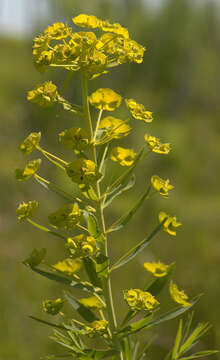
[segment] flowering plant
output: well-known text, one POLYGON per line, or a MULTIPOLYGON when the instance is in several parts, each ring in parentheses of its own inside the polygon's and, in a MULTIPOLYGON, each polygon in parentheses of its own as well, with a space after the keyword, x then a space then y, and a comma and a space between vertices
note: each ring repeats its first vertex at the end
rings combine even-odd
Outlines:
MULTIPOLYGON (((101 20, 94 16, 82 14, 73 18, 73 23, 87 31, 73 32, 72 28, 62 23, 56 23, 48 27, 43 34, 34 39, 33 56, 36 69, 44 73, 49 67, 65 69, 68 73, 62 93, 58 91, 57 86, 49 80, 28 92, 27 99, 31 102, 46 107, 58 104, 71 113, 75 118, 85 122, 84 129, 77 125, 59 133, 59 142, 73 153, 75 159, 69 162, 47 151, 40 146, 41 133, 32 132, 21 144, 20 149, 24 155, 28 155, 37 150, 49 161, 59 168, 78 189, 74 194, 68 193, 58 185, 42 177, 39 172, 42 159, 35 159, 28 162, 23 169, 16 169, 16 177, 19 182, 33 178, 48 190, 54 192, 63 198, 65 204, 48 216, 48 225, 44 226, 34 215, 39 205, 37 200, 21 203, 17 210, 18 220, 26 221, 35 227, 62 240, 67 257, 49 266, 45 261, 46 249, 34 249, 24 262, 27 267, 44 277, 69 287, 63 298, 43 300, 43 309, 45 313, 56 317, 55 321, 32 318, 53 328, 54 334, 52 339, 66 348, 66 355, 50 355, 46 359, 71 357, 79 360, 92 359, 99 360, 107 358, 140 360, 145 359, 151 343, 140 344, 136 335, 183 314, 191 309, 200 297, 190 299, 171 279, 174 268, 174 263, 167 265, 161 262, 144 262, 144 268, 153 275, 153 280, 141 288, 124 289, 122 293, 129 309, 120 324, 116 316, 111 281, 111 273, 130 261, 146 248, 161 230, 175 237, 177 229, 181 224, 176 218, 163 211, 159 213, 157 226, 144 239, 128 250, 113 264, 108 255, 108 234, 119 230, 129 222, 143 203, 153 195, 158 194, 166 198, 173 188, 168 179, 162 179, 157 175, 152 176, 146 189, 129 211, 106 228, 105 211, 117 197, 135 185, 134 171, 139 163, 152 153, 167 155, 171 146, 146 132, 140 149, 135 150, 114 145, 114 141, 128 136, 132 129, 132 122, 143 121, 147 126, 153 119, 153 113, 133 99, 125 99, 129 117, 129 121, 105 113, 112 112, 120 106, 123 100, 121 95, 109 88, 100 88, 88 95, 88 81, 107 73, 113 68, 124 63, 142 63, 145 48, 130 38, 129 31, 119 24, 101 20), (82 105, 73 104, 64 98, 64 91, 75 72, 79 72, 81 80, 82 105), (107 159, 121 165, 121 173, 109 184, 103 181, 106 177, 107 159), (172 299, 177 305, 165 314, 160 299, 160 293, 169 282, 169 292, 172 299), (101 348, 92 347, 89 338, 100 338, 101 348), (75 314, 69 317, 65 312, 65 306, 70 306, 75 314), (90 105, 97 110, 97 119, 93 119, 90 112, 90 105), (73 293, 76 289, 89 295, 79 298, 73 293), (83 278, 82 267, 87 275, 87 279, 83 278)), ((200 324, 191 332, 192 313, 184 323, 181 319, 173 347, 165 356, 165 360, 187 360, 200 358, 216 353, 211 350, 189 353, 200 337, 208 331, 209 324, 200 324)))

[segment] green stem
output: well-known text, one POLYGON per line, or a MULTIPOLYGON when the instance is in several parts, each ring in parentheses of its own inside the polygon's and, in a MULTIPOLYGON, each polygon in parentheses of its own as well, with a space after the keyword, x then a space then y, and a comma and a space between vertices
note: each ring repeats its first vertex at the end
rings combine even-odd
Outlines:
POLYGON ((101 119, 103 111, 103 109, 101 109, 99 113, 98 119, 97 120, 96 127, 94 132, 93 141, 95 144, 97 133, 101 119))
POLYGON ((38 145, 37 147, 36 145, 36 149, 40 151, 42 154, 46 156, 47 154, 47 158, 50 157, 60 162, 65 165, 67 165, 67 162, 60 158, 54 155, 43 149, 38 145))
POLYGON ((62 97, 67 88, 71 79, 74 74, 74 73, 70 71, 67 76, 65 80, 64 84, 60 92, 60 94, 62 97))
MULTIPOLYGON (((116 331, 117 327, 117 323, 116 318, 113 301, 111 285, 111 281, 109 273, 107 279, 103 278, 103 291, 105 296, 106 302, 106 308, 108 315, 109 326, 112 336, 112 340, 116 347, 120 346, 118 338, 114 335, 116 331)), ((89 131, 91 140, 93 138, 93 130, 88 100, 88 93, 87 80, 83 73, 82 74, 81 82, 82 88, 82 96, 83 108, 89 131)), ((103 208, 103 203, 100 192, 100 186, 98 182, 96 184, 96 188, 98 200, 96 202, 96 210, 98 225, 102 233, 105 234, 105 224, 103 208)), ((97 159, 96 148, 92 143, 91 150, 93 161, 97 164, 97 159)), ((108 256, 107 239, 105 239, 104 245, 102 250, 107 258, 108 256)), ((123 359, 122 351, 120 354, 120 359, 123 359)))

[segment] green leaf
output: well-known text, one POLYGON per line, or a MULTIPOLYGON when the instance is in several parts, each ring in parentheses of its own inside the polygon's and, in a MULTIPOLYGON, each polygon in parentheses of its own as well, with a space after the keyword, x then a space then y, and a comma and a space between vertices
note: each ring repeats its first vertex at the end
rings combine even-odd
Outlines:
POLYGON ((208 331, 209 331, 210 327, 211 327, 209 323, 200 323, 202 324, 198 324, 198 325, 191 334, 185 342, 180 348, 179 353, 181 354, 187 351, 191 346, 192 345, 197 341, 208 331))
POLYGON ((32 270, 37 273, 51 280, 52 280, 56 281, 65 285, 71 286, 72 280, 56 274, 42 270, 39 269, 34 267, 31 267, 31 271, 32 270))
POLYGON ((84 351, 86 355, 81 357, 80 355, 79 360, 100 360, 117 355, 118 353, 118 351, 113 349, 114 350, 86 350, 84 351))
POLYGON ((189 333, 189 332, 192 322, 194 314, 193 310, 189 315, 188 313, 188 317, 185 323, 185 325, 183 329, 182 342, 183 343, 186 339, 189 333))
POLYGON ((144 249, 148 246, 153 239, 163 227, 163 223, 164 222, 160 223, 150 235, 144 239, 138 244, 130 250, 115 263, 112 267, 110 271, 115 270, 133 259, 144 249))
POLYGON ((101 288, 102 286, 101 282, 96 271, 96 265, 95 261, 92 258, 86 257, 82 259, 84 260, 83 261, 84 267, 91 283, 96 287, 101 288))
POLYGON ((78 198, 73 195, 69 194, 68 193, 64 191, 56 185, 52 183, 49 181, 43 179, 38 176, 35 177, 35 178, 38 183, 39 183, 45 188, 49 191, 51 191, 55 193, 61 197, 65 200, 73 202, 73 201, 78 202, 82 202, 82 200, 78 198))
POLYGON ((130 190, 135 184, 135 175, 132 175, 132 176, 128 182, 126 184, 126 181, 123 185, 121 184, 118 186, 111 192, 106 196, 104 204, 104 208, 108 207, 114 199, 120 195, 124 192, 130 190))
POLYGON ((182 319, 180 319, 179 324, 178 330, 177 333, 175 340, 174 347, 173 345, 172 358, 173 360, 177 359, 177 355, 179 351, 180 344, 182 336, 183 323, 182 319))
POLYGON ((121 333, 123 337, 137 332, 146 326, 151 320, 153 316, 153 314, 151 313, 149 314, 148 314, 143 318, 142 319, 131 324, 130 324, 121 330, 120 331, 119 333, 121 333))
POLYGON ((108 274, 109 258, 102 254, 99 254, 96 258, 96 272, 99 277, 103 277, 107 278, 108 274))
POLYGON ((125 215, 121 216, 115 223, 113 223, 107 231, 107 233, 114 231, 116 231, 120 229, 128 223, 132 218, 136 212, 141 206, 145 200, 149 195, 151 187, 151 184, 146 191, 139 199, 132 209, 128 211, 125 215))
POLYGON ((57 328, 64 330, 65 330, 65 327, 64 326, 49 322, 38 318, 34 316, 29 316, 30 318, 41 323, 52 327, 57 328))
POLYGON ((87 321, 89 322, 93 322, 93 321, 97 320, 97 318, 92 311, 87 308, 83 305, 70 294, 66 292, 65 297, 70 304, 81 316, 83 318, 87 321))
POLYGON ((152 327, 156 325, 158 325, 162 323, 175 318, 181 315, 186 312, 190 309, 197 303, 201 296, 202 295, 198 295, 197 297, 192 300, 191 301, 191 305, 187 306, 188 307, 179 306, 172 310, 164 314, 153 320, 149 323, 147 327, 152 327))
POLYGON ((186 357, 182 357, 178 359, 180 360, 191 360, 204 357, 208 356, 213 355, 219 352, 218 350, 205 350, 207 351, 202 351, 198 352, 186 357))
POLYGON ((88 217, 88 230, 91 236, 94 236, 92 237, 97 238, 99 236, 100 232, 98 228, 98 226, 96 218, 93 214, 89 214, 88 217))

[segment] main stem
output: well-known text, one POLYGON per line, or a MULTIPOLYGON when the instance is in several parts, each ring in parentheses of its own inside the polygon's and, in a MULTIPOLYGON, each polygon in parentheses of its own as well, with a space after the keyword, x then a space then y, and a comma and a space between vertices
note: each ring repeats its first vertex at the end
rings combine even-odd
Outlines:
MULTIPOLYGON (((117 337, 114 334, 117 328, 117 322, 114 307, 112 293, 111 282, 109 268, 108 269, 108 275, 107 279, 103 277, 103 291, 105 296, 109 323, 109 327, 112 335, 112 340, 118 348, 119 344, 117 337)), ((108 253, 107 238, 105 234, 105 222, 103 210, 103 202, 100 191, 100 186, 98 181, 96 187, 97 197, 98 199, 96 203, 96 211, 98 224, 101 231, 105 238, 103 246, 103 250, 106 257, 108 257, 108 253)), ((90 139, 93 139, 93 128, 89 109, 87 79, 82 73, 81 83, 82 87, 82 91, 83 109, 87 122, 87 126, 90 134, 90 139)), ((95 145, 91 144, 91 153, 93 160, 97 166, 97 157, 95 145)), ((120 352, 120 359, 123 360, 123 356, 120 352)))

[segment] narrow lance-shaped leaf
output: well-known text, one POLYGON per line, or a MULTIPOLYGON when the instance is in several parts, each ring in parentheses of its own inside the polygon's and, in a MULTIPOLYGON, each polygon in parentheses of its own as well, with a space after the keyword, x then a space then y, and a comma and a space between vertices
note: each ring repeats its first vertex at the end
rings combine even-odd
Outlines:
POLYGON ((163 222, 161 223, 160 223, 150 235, 144 239, 138 244, 130 250, 117 261, 112 267, 110 271, 115 270, 133 259, 134 258, 145 248, 148 246, 153 239, 161 230, 163 226, 163 222))
POLYGON ((67 294, 66 292, 65 297, 70 304, 80 315, 83 318, 87 321, 89 322, 93 322, 93 321, 97 320, 97 318, 94 313, 83 305, 70 294, 69 293, 67 294))
POLYGON ((198 325, 191 334, 181 347, 180 346, 179 353, 181 354, 187 351, 191 346, 193 344, 203 336, 210 328, 211 327, 209 323, 202 323, 198 325))
POLYGON ((179 324, 178 330, 177 333, 175 340, 175 341, 172 352, 172 359, 174 360, 178 357, 177 356, 179 349, 182 337, 182 333, 183 323, 182 319, 180 319, 179 324))
POLYGON ((89 214, 88 217, 88 230, 91 236, 94 236, 92 237, 97 238, 99 236, 100 232, 98 228, 98 226, 97 221, 94 215, 93 214, 89 214))
POLYGON ((153 314, 151 313, 147 315, 140 320, 137 321, 131 324, 130 324, 124 328, 119 332, 122 336, 123 337, 130 334, 135 333, 142 329, 144 327, 149 323, 153 316, 153 314))
POLYGON ((139 199, 136 204, 132 207, 132 209, 122 216, 114 223, 113 223, 107 231, 107 233, 114 231, 116 231, 120 229, 130 221, 136 212, 141 206, 145 200, 149 195, 151 187, 151 184, 146 191, 139 199))
POLYGON ((65 330, 65 327, 61 325, 49 322, 38 318, 34 316, 30 316, 30 318, 39 322, 46 325, 57 328, 64 330, 65 330))
POLYGON ((220 351, 216 350, 206 350, 204 351, 198 352, 193 354, 189 356, 179 358, 179 360, 191 360, 200 358, 216 354, 220 351))
POLYGON ((96 287, 101 287, 101 282, 96 271, 96 264, 94 260, 92 258, 86 257, 87 258, 83 258, 83 263, 87 274, 92 284, 96 287))
POLYGON ((121 184, 118 186, 111 192, 106 196, 104 204, 104 208, 108 207, 114 199, 120 195, 124 192, 130 190, 135 184, 135 175, 132 175, 128 182, 126 183, 125 181, 124 185, 121 184))

